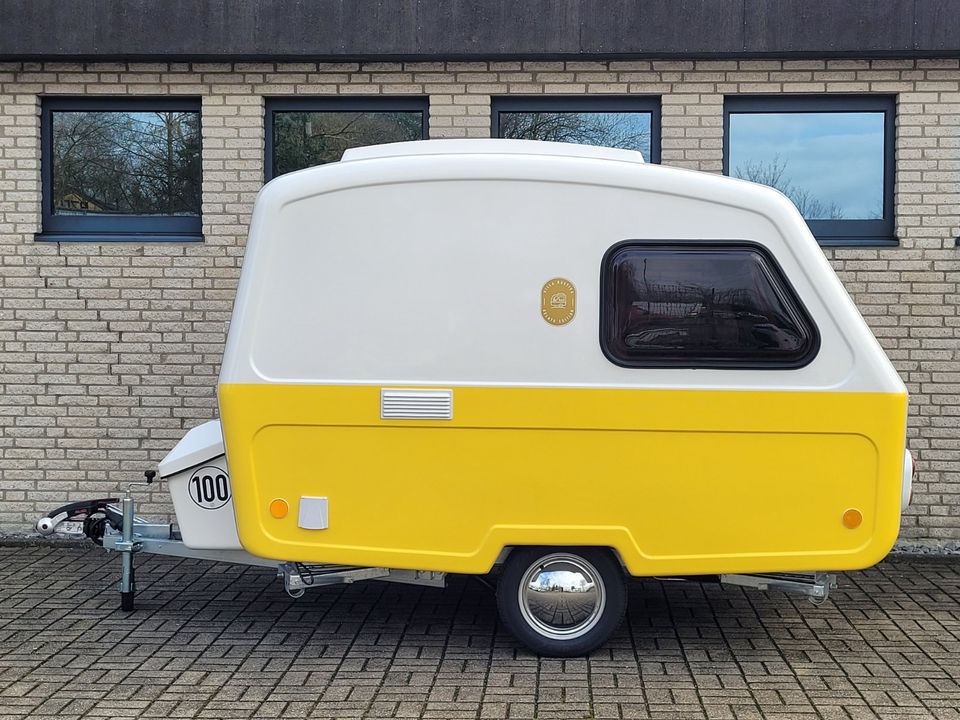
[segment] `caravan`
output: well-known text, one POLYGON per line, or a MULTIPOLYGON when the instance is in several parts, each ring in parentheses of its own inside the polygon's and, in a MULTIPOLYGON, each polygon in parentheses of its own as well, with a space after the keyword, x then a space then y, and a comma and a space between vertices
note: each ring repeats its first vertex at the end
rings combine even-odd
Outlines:
POLYGON ((101 542, 122 551, 130 570, 126 604, 132 605, 132 552, 140 550, 276 565, 294 594, 310 585, 373 578, 440 584, 445 573, 498 574, 498 605, 505 624, 532 650, 553 655, 582 654, 604 642, 624 615, 628 576, 699 576, 826 597, 835 571, 867 567, 884 558, 897 537, 901 512, 909 501, 913 466, 905 444, 907 397, 903 384, 792 204, 777 191, 740 180, 644 163, 638 152, 499 139, 403 143, 349 150, 340 162, 285 175, 265 185, 257 200, 218 386, 220 419, 193 429, 158 467, 172 494, 178 526, 153 525, 133 517, 133 505, 106 499, 40 520, 44 533, 81 515, 104 515, 101 542))

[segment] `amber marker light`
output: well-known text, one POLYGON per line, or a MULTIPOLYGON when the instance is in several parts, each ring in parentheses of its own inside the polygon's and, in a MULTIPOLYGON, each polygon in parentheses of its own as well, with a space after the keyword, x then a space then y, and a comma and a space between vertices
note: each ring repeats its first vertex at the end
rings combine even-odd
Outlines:
POLYGON ((277 498, 272 500, 269 506, 269 511, 273 518, 280 519, 285 518, 289 511, 289 505, 283 498, 277 498))
POLYGON ((842 517, 842 521, 844 526, 849 529, 856 529, 861 525, 863 518, 862 513, 856 509, 852 508, 845 511, 842 517))

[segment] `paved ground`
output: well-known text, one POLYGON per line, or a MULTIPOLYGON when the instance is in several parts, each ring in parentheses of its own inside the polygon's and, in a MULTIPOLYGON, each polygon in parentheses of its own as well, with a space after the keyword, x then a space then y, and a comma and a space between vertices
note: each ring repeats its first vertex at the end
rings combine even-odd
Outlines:
POLYGON ((510 718, 960 718, 960 558, 899 557, 872 570, 847 576, 831 602, 820 608, 779 595, 683 583, 634 582, 629 617, 610 645, 587 659, 540 660, 517 646, 498 624, 491 592, 475 580, 456 577, 445 591, 375 583, 315 591, 299 601, 289 599, 268 571, 173 559, 141 558, 139 610, 131 615, 117 610, 117 558, 99 549, 0 547, 0 718, 337 718, 341 717, 510 718))

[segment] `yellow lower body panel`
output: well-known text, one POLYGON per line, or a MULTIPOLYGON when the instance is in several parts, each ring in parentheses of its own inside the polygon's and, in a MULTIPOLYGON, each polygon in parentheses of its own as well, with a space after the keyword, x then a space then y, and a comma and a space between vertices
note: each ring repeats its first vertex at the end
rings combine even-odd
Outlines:
POLYGON ((888 552, 898 535, 906 414, 906 395, 861 393, 470 387, 453 388, 453 421, 381 420, 379 386, 221 385, 220 405, 240 539, 250 553, 276 559, 472 573, 487 573, 504 547, 519 545, 588 545, 613 547, 634 576, 853 569, 874 564, 888 552), (298 505, 302 496, 328 498, 328 528, 319 530, 298 527, 298 505), (852 508, 863 514, 860 526, 848 529, 842 518, 852 508), (271 502, 280 497, 291 511, 279 519, 270 512, 271 502))

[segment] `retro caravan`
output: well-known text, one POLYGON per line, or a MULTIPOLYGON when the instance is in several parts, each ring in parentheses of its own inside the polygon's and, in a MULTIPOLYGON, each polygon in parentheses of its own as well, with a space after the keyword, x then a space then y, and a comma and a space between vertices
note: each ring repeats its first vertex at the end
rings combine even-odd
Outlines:
POLYGON ((793 205, 773 189, 716 175, 645 164, 636 152, 573 145, 497 140, 411 142, 351 150, 337 163, 285 175, 267 184, 257 199, 219 381, 220 420, 193 429, 158 467, 175 503, 178 525, 151 524, 135 517, 131 494, 45 517, 45 531, 86 512, 105 517, 98 540, 124 554, 125 604, 132 607, 134 551, 153 551, 277 566, 292 595, 314 585, 377 579, 442 585, 446 573, 496 574, 498 610, 517 638, 540 654, 577 655, 595 648, 614 632, 624 612, 628 576, 676 576, 800 592, 822 601, 833 584, 832 571, 869 567, 891 550, 910 494, 913 466, 905 445, 907 398, 904 386, 793 205))

